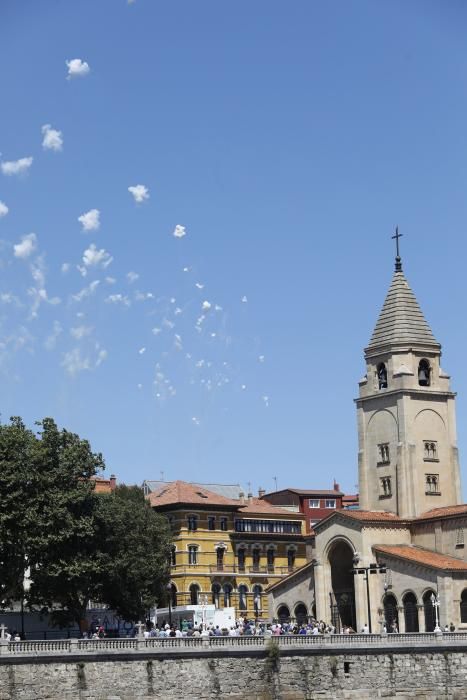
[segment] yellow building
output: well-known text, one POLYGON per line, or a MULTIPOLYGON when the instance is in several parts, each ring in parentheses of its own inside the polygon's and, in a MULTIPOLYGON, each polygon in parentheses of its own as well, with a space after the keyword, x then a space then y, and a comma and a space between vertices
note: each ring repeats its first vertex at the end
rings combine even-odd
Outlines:
POLYGON ((171 566, 172 606, 214 604, 217 608, 234 607, 237 615, 268 619, 267 598, 264 592, 267 587, 306 563, 303 514, 279 508, 251 495, 232 499, 198 485, 181 481, 163 483, 147 496, 153 508, 167 517, 173 533, 173 545, 171 566))

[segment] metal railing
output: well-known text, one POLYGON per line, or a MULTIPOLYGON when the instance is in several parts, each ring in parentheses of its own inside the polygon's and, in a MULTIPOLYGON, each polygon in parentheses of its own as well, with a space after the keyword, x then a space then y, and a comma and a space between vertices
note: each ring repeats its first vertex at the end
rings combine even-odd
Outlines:
POLYGON ((405 645, 426 646, 455 644, 467 646, 467 633, 459 632, 431 633, 362 634, 288 635, 274 636, 266 635, 256 636, 248 635, 236 637, 224 636, 202 637, 164 637, 134 638, 75 639, 22 641, 16 642, 1 640, 0 647, 0 655, 44 655, 70 653, 87 654, 133 652, 170 649, 177 650, 229 648, 233 650, 247 647, 252 648, 262 648, 271 641, 281 647, 291 648, 320 648, 333 647, 369 649, 389 647, 393 649, 405 645))

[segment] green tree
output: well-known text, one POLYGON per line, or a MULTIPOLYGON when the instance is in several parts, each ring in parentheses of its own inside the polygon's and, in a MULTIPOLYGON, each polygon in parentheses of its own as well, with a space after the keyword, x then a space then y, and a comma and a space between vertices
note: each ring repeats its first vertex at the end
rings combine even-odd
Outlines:
POLYGON ((153 511, 139 487, 118 486, 112 494, 99 496, 99 518, 101 525, 101 541, 102 599, 125 620, 136 621, 144 618, 146 611, 165 599, 170 570, 169 561, 171 542, 170 530, 165 518, 153 511))
POLYGON ((28 430, 20 418, 14 416, 8 425, 0 425, 0 590, 0 607, 5 607, 22 597, 24 573, 27 566, 28 538, 31 524, 29 503, 31 498, 30 487, 31 472, 29 468, 34 450, 36 439, 32 431, 28 430))
POLYGON ((29 481, 30 499, 30 509, 29 520, 33 523, 27 545, 28 557, 31 568, 31 586, 27 598, 28 605, 50 609, 57 624, 64 625, 72 621, 79 623, 84 617, 89 599, 99 599, 102 585, 100 573, 99 533, 95 515, 97 499, 92 478, 98 471, 104 468, 104 462, 101 454, 92 452, 89 442, 66 430, 59 430, 52 419, 46 418, 38 424, 41 429, 35 442, 30 466, 31 470, 29 481))

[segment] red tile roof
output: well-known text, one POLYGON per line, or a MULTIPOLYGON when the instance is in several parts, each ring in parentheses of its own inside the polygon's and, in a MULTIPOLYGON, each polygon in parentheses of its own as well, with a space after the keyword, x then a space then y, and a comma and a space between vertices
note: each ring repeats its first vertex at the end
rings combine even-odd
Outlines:
POLYGON ((467 514, 467 504, 461 504, 459 505, 450 506, 435 508, 430 510, 422 514, 413 520, 415 521, 424 520, 439 518, 453 516, 467 514))
POLYGON ((373 549, 375 553, 387 554, 395 557, 432 568, 439 569, 446 571, 467 571, 467 562, 448 555, 443 554, 412 545, 374 545, 373 549))
POLYGON ((256 497, 252 497, 249 503, 247 498, 244 505, 240 505, 240 501, 234 501, 239 507, 241 513, 256 514, 254 513, 273 515, 277 514, 290 516, 293 518, 297 518, 304 519, 305 517, 303 514, 297 511, 293 511, 273 505, 268 502, 256 497))
POLYGON ((221 495, 210 491, 197 485, 192 484, 182 481, 175 481, 166 484, 155 491, 149 494, 148 499, 152 507, 156 507, 181 504, 194 505, 212 505, 232 508, 236 502, 221 495))
POLYGON ((243 505, 239 499, 229 499, 219 494, 208 490, 198 485, 181 481, 173 481, 165 484, 149 494, 148 499, 152 507, 183 505, 196 505, 223 507, 233 510, 238 509, 239 513, 252 515, 257 514, 276 516, 289 516, 293 519, 303 520, 304 516, 300 513, 277 507, 261 499, 253 497, 245 500, 243 505))
POLYGON ((379 522, 381 521, 404 522, 404 520, 392 512, 382 511, 347 510, 341 510, 337 513, 356 520, 365 521, 372 521, 379 522))
POLYGON ((309 496, 323 495, 324 496, 342 496, 345 494, 339 490, 330 489, 300 489, 289 487, 267 493, 262 497, 275 495, 275 494, 289 491, 298 495, 309 496))

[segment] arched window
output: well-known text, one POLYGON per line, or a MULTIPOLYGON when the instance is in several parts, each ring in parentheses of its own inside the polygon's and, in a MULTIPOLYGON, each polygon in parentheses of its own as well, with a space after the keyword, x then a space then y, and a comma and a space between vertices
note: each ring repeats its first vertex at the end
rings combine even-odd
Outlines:
POLYGON ((290 613, 289 609, 287 605, 281 605, 278 610, 277 612, 277 616, 280 623, 282 624, 290 621, 290 613))
POLYGON ((255 615, 259 615, 262 610, 262 592, 263 590, 261 585, 257 584, 253 586, 253 593, 254 605, 255 615))
POLYGON ((227 583, 228 584, 224 584, 223 588, 224 596, 224 607, 231 607, 232 591, 232 585, 227 583))
POLYGON ((419 632, 419 624, 417 602, 416 596, 413 592, 409 592, 404 595, 403 599, 403 603, 405 624, 405 632, 419 632))
POLYGON ((422 359, 419 364, 418 371, 418 382, 420 386, 430 386, 431 381, 430 372, 430 365, 427 359, 422 359))
POLYGON ((379 389, 383 389, 387 388, 388 384, 387 379, 387 371, 386 366, 384 363, 380 363, 377 368, 377 372, 378 384, 379 389))
POLYGON ((387 632, 399 632, 399 627, 398 614, 397 601, 394 595, 391 593, 385 595, 383 603, 384 609, 384 615, 387 632))
POLYGON ((433 605, 432 596, 436 596, 432 590, 428 590, 423 597, 424 612, 425 624, 425 631, 430 632, 434 631, 436 625, 436 621, 435 606, 433 605))
POLYGON ((212 602, 217 610, 220 606, 220 598, 221 588, 220 584, 216 583, 214 583, 211 588, 212 592, 212 602))
POLYGON ((190 601, 191 605, 197 605, 199 604, 199 600, 200 588, 198 584, 194 583, 192 583, 189 588, 190 596, 190 601))
POLYGON ((248 589, 246 585, 245 584, 241 584, 238 588, 239 609, 242 611, 246 611, 247 609, 247 597, 248 589))
POLYGON ((460 609, 460 615, 461 623, 467 623, 467 589, 464 589, 461 596, 460 609))
POLYGON ((300 603, 295 606, 294 613, 296 620, 297 624, 300 625, 307 623, 308 619, 308 612, 306 606, 302 603, 300 603))
POLYGON ((273 548, 269 548, 267 551, 267 566, 269 574, 274 572, 275 555, 275 552, 273 548))
POLYGON ((238 569, 241 573, 245 571, 245 559, 246 551, 244 547, 240 547, 237 552, 238 562, 238 569))

